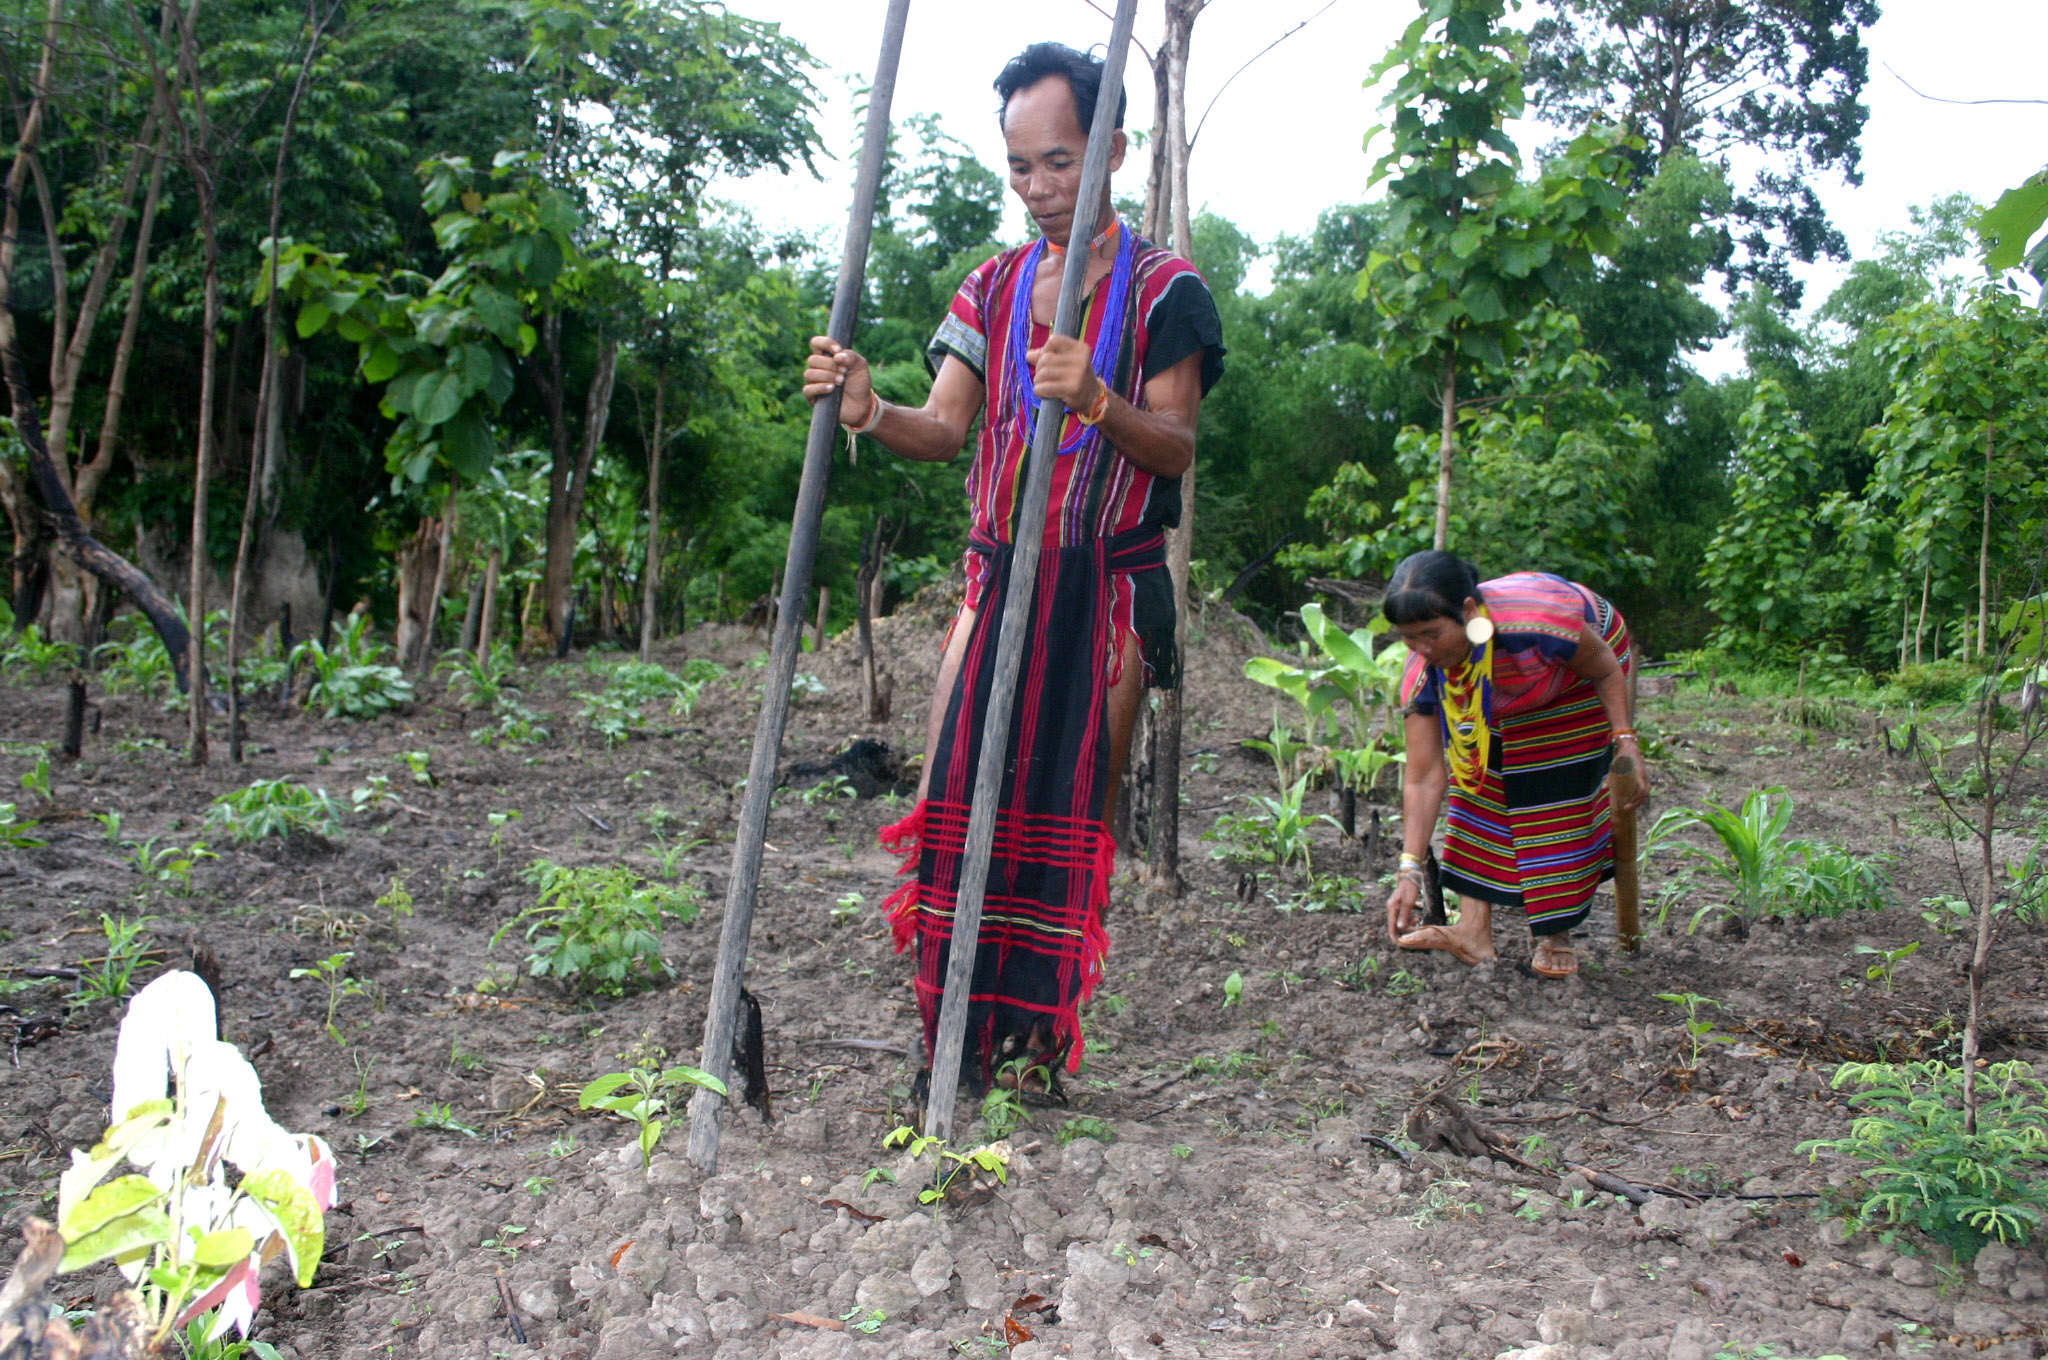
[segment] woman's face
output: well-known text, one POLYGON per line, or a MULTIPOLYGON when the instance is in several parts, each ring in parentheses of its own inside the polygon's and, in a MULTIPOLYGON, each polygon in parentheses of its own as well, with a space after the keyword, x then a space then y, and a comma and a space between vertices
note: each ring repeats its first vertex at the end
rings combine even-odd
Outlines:
POLYGON ((1463 618, 1434 617, 1417 623, 1396 625, 1396 632, 1413 652, 1420 654, 1428 664, 1444 669, 1454 669, 1463 664, 1470 654, 1471 646, 1465 631, 1465 621, 1477 613, 1477 601, 1466 600, 1463 618))

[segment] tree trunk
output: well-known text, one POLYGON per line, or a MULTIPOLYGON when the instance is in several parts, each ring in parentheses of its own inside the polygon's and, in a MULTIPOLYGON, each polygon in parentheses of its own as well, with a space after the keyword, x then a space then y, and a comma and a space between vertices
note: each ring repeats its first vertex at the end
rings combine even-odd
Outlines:
POLYGON ((475 654, 483 600, 482 582, 472 573, 466 600, 465 613, 457 650, 466 654, 475 654))
POLYGON ((432 583, 425 607, 424 621, 411 667, 415 674, 425 674, 432 665, 435 634, 451 568, 454 529, 458 512, 457 497, 459 478, 451 471, 450 482, 438 528, 438 539, 432 583))
POLYGON ((666 364, 657 365, 652 439, 650 443, 647 488, 647 544, 643 571, 639 649, 639 658, 644 663, 651 663, 657 633, 660 554, 660 485, 665 427, 666 364))
MULTIPOLYGON (((1184 664, 1178 685, 1161 693, 1153 733, 1151 799, 1149 826, 1149 888, 1177 898, 1183 890, 1180 868, 1180 789, 1182 732, 1187 669, 1184 664)), ((1193 259, 1186 114, 1186 79, 1192 28, 1206 0, 1165 0, 1166 26, 1157 64, 1165 70, 1166 97, 1165 146, 1170 192, 1161 219, 1172 224, 1172 250, 1184 258, 1193 259)), ((1195 513, 1196 468, 1192 463, 1180 480, 1181 519, 1168 537, 1167 554, 1176 602, 1176 647, 1186 659, 1190 600, 1188 584, 1195 513)))
POLYGON ((259 504, 271 479, 266 466, 276 455, 274 447, 281 427, 278 387, 281 364, 278 349, 278 299, 275 285, 285 166, 297 114, 322 34, 322 23, 314 22, 282 123, 270 188, 267 253, 264 268, 268 276, 262 326, 262 353, 244 509, 230 589, 227 671, 229 688, 229 738, 231 763, 242 762, 242 741, 239 671, 241 631, 247 568, 259 504))
POLYGON ((1456 360, 1454 351, 1446 355, 1443 365, 1439 390, 1440 418, 1440 437, 1437 494, 1433 547, 1444 551, 1448 545, 1453 464, 1455 448, 1456 396, 1456 360))
POLYGON ((441 523, 431 515, 421 519, 414 533, 401 545, 397 557, 398 618, 396 629, 397 658, 401 665, 413 670, 414 658, 423 648, 434 583, 440 578, 440 546, 443 536, 441 523))
POLYGON ((1985 436, 1985 465, 1979 571, 1979 604, 1976 639, 1976 654, 1981 660, 1987 653, 1987 624, 1991 600, 1990 570, 1989 565, 1993 503, 1992 486, 1995 424, 1987 422, 1985 436))
POLYGON ((576 541, 589 472, 608 420, 619 342, 609 339, 601 342, 598 362, 588 392, 580 448, 571 462, 566 420, 562 412, 563 403, 559 317, 551 317, 544 330, 550 347, 551 395, 554 459, 551 469, 544 572, 545 640, 551 651, 560 655, 569 644, 576 541))
POLYGON ((821 654, 825 644, 829 617, 830 595, 829 586, 821 584, 818 588, 818 604, 813 637, 813 654, 821 654))
POLYGON ((498 606, 497 601, 503 561, 503 548, 493 547, 488 558, 482 590, 482 601, 475 654, 478 659, 487 662, 490 658, 498 606))

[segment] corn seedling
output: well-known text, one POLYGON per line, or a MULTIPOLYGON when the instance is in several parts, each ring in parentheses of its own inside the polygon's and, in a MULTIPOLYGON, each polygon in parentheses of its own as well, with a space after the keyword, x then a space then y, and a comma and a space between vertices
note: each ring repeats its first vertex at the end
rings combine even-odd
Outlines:
POLYGON ((143 916, 132 920, 125 916, 116 918, 101 914, 100 919, 105 953, 99 961, 82 965, 76 1004, 87 1004, 102 1000, 117 1000, 128 996, 134 972, 151 950, 151 937, 147 927, 155 916, 143 916))
POLYGON ((21 817, 18 813, 16 804, 0 802, 0 846, 13 850, 36 848, 48 844, 44 840, 35 836, 32 831, 38 824, 34 819, 21 817))

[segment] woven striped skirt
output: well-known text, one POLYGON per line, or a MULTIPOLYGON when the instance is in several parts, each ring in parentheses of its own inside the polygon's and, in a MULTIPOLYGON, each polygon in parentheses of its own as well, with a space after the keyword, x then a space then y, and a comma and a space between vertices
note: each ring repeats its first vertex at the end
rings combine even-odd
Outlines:
MULTIPOLYGON (((1592 684, 1579 678, 1546 707, 1494 721, 1488 769, 1476 793, 1467 793, 1451 782, 1441 880, 1445 891, 1523 909, 1534 936, 1572 931, 1586 919, 1597 885, 1613 877, 1612 831, 1605 781, 1612 755, 1611 729, 1592 684)), ((1596 623, 1627 673, 1633 670, 1630 636, 1619 612, 1601 599, 1596 623)))

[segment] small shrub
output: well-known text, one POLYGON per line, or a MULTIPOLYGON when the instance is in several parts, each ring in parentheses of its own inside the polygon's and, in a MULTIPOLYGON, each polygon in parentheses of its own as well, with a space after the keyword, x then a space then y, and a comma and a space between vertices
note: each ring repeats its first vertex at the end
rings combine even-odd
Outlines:
POLYGON ((1893 681, 1894 686, 1912 703, 1933 706, 1950 706, 1963 704, 1980 673, 1969 663, 1954 658, 1909 665, 1900 670, 1893 681))
POLYGON ((467 707, 494 709, 503 697, 517 692, 509 682, 515 668, 510 648, 506 644, 496 643, 488 656, 479 656, 473 652, 453 651, 445 653, 436 667, 437 674, 445 675, 450 695, 467 707))
POLYGON ((2048 1089, 2027 1062, 1994 1063, 1979 1071, 1976 1087, 1979 1102, 1976 1133, 1968 1132, 1962 1105, 1963 1070, 1935 1060, 1907 1064, 1851 1063, 1836 1069, 1834 1089, 1855 1089, 1848 1102, 1857 1115, 1846 1138, 1804 1141, 1797 1149, 1816 1159, 1823 1150, 1850 1156, 1864 1165, 1839 1206, 1857 1226, 1887 1225, 1914 1229, 1953 1249, 1958 1260, 1967 1262, 1992 1241, 2021 1246, 2037 1239, 2048 1211, 2048 1089))
POLYGON ((672 976, 673 969, 660 955, 663 920, 694 921, 701 905, 695 884, 655 884, 622 865, 594 865, 569 868, 538 859, 522 875, 540 888, 538 902, 506 921, 492 937, 492 947, 519 926, 531 947, 527 963, 530 976, 551 978, 573 990, 617 997, 672 976))
POLYGON ((309 664, 316 677, 307 697, 310 704, 321 706, 328 718, 366 719, 412 703, 415 691, 398 667, 383 661, 389 649, 368 636, 368 614, 358 614, 351 618, 330 650, 312 638, 294 648, 289 658, 291 665, 309 664))
POLYGON ((152 629, 137 627, 132 620, 124 620, 128 625, 128 636, 109 640, 94 650, 100 665, 100 682, 106 693, 115 694, 134 692, 150 699, 161 699, 175 687, 175 666, 160 638, 152 629))
POLYGON ((47 681, 54 672, 76 664, 79 650, 71 643, 45 640, 36 624, 31 624, 9 640, 4 651, 0 651, 0 668, 10 673, 32 672, 36 681, 47 681))
POLYGON ((204 820, 207 829, 237 842, 250 842, 273 836, 284 837, 296 832, 328 836, 336 834, 340 826, 340 806, 322 790, 309 788, 284 778, 254 781, 247 788, 219 796, 211 804, 204 820))

